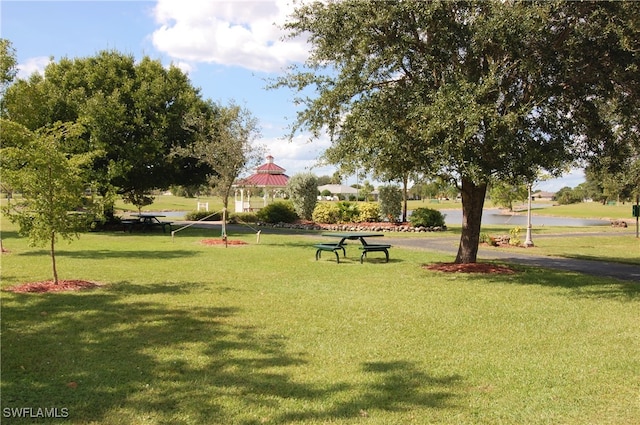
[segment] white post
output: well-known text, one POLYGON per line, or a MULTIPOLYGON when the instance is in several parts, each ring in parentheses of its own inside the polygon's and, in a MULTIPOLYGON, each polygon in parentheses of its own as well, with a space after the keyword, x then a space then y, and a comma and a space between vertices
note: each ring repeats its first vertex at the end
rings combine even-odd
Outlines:
POLYGON ((532 242, 531 227, 531 192, 531 184, 529 184, 528 187, 528 200, 527 223, 527 229, 526 236, 524 244, 525 247, 533 247, 534 245, 533 240, 532 242))

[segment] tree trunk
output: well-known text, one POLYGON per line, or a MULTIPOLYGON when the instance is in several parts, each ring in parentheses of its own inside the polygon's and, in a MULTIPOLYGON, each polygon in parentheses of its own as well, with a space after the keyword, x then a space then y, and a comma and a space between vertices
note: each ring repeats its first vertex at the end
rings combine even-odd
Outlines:
POLYGON ((403 198, 402 217, 402 221, 403 223, 407 221, 408 195, 408 176, 406 175, 404 176, 403 177, 403 198))
POLYGON ((485 183, 478 185, 467 179, 462 179, 462 205, 463 213, 461 238, 455 264, 476 263, 479 242, 483 207, 487 188, 487 184, 485 183))
POLYGON ((55 251, 55 232, 51 232, 51 250, 50 248, 52 263, 52 264, 54 284, 57 285, 59 281, 58 282, 58 277, 56 264, 55 251))

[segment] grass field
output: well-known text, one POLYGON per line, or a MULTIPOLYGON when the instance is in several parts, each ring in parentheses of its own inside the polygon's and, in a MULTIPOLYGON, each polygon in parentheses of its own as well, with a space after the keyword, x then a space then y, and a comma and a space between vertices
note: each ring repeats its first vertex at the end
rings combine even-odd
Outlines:
MULTIPOLYGON (((109 424, 490 424, 636 424, 640 413, 640 328, 638 324, 640 285, 568 273, 519 267, 516 274, 485 276, 435 273, 422 268, 422 264, 452 260, 440 254, 394 247, 389 264, 374 259, 360 265, 354 248, 348 249, 348 259, 338 265, 327 256, 314 261, 314 236, 262 234, 258 244, 254 233, 230 234, 231 239, 247 241, 243 246, 204 246, 201 239, 221 236, 212 230, 188 229, 172 239, 162 234, 89 233, 70 244, 59 243, 58 267, 62 279, 84 279, 104 284, 98 289, 68 293, 30 294, 2 293, 2 423, 109 424), (22 408, 63 408, 69 417, 53 419, 20 419, 6 415, 22 408)), ((50 279, 50 261, 45 249, 29 248, 12 225, 3 221, 3 244, 10 252, 2 255, 2 289, 24 282, 50 279)))

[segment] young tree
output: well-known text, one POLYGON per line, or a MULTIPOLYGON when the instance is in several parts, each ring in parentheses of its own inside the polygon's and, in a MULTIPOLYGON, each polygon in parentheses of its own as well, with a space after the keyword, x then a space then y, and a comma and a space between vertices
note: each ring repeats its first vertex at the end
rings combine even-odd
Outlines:
POLYGON ((173 150, 176 155, 183 158, 193 158, 210 169, 209 180, 210 185, 218 195, 222 197, 224 208, 228 208, 228 201, 233 185, 240 174, 244 171, 257 165, 263 156, 262 149, 254 146, 254 142, 260 133, 257 120, 249 110, 232 103, 228 107, 209 102, 206 109, 188 114, 185 118, 183 125, 194 136, 194 141, 191 145, 173 150))
POLYGON ((528 199, 528 190, 527 185, 514 185, 501 182, 494 182, 489 189, 489 196, 494 205, 501 206, 509 209, 509 211, 513 211, 513 204, 516 200, 522 202, 528 199))
POLYGON ((318 181, 315 175, 308 173, 301 173, 293 176, 289 179, 287 186, 287 191, 293 204, 295 212, 302 218, 311 221, 313 212, 317 203, 318 181))
MULTIPOLYGON (((594 55, 582 41, 591 39, 581 32, 582 27, 604 20, 622 18, 622 5, 600 2, 583 3, 577 9, 564 3, 483 1, 469 2, 430 2, 418 1, 384 2, 360 1, 316 2, 298 6, 285 26, 293 37, 306 34, 312 47, 306 69, 293 69, 275 85, 302 91, 312 87, 318 92, 316 97, 299 99, 304 108, 299 114, 291 133, 307 127, 315 137, 326 129, 333 139, 350 145, 355 152, 362 152, 358 144, 371 145, 376 138, 367 137, 372 127, 379 131, 389 127, 385 113, 394 118, 393 108, 401 110, 406 120, 392 119, 405 137, 388 138, 386 143, 397 144, 399 140, 410 145, 408 158, 421 160, 428 168, 457 181, 461 192, 463 215, 461 236, 456 263, 476 262, 484 200, 488 185, 495 180, 522 182, 532 181, 540 169, 556 175, 568 163, 606 139, 601 137, 593 144, 595 129, 576 124, 575 118, 594 93, 611 77, 633 88, 634 65, 614 57, 605 62, 610 74, 597 74, 595 70, 585 77, 579 68, 594 55), (349 125, 358 121, 353 111, 368 111, 374 124, 363 126, 349 125)), ((624 58, 632 57, 639 31, 637 26, 619 32, 609 31, 605 44, 598 45, 599 58, 614 52, 624 58)), ((616 91, 603 90, 601 100, 616 91)))
POLYGON ((32 246, 49 245, 54 283, 58 284, 55 244, 59 237, 70 240, 78 236, 78 232, 87 222, 85 215, 78 212, 81 207, 86 211, 90 206, 85 201, 84 193, 87 186, 85 172, 91 158, 87 155, 67 155, 65 147, 79 140, 85 130, 82 126, 70 123, 56 123, 53 127, 32 133, 32 137, 26 145, 3 148, 3 165, 7 165, 12 169, 3 176, 9 179, 12 185, 22 193, 22 199, 5 209, 10 219, 19 224, 20 234, 27 235, 32 246))

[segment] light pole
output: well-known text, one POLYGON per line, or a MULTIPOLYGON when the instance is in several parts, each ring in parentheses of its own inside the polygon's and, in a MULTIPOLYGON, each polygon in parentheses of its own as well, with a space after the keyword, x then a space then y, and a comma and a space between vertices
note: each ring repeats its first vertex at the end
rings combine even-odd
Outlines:
POLYGON ((531 201, 532 203, 531 196, 531 184, 528 184, 528 199, 527 222, 527 227, 526 236, 524 244, 525 247, 533 247, 534 245, 531 235, 531 201))

